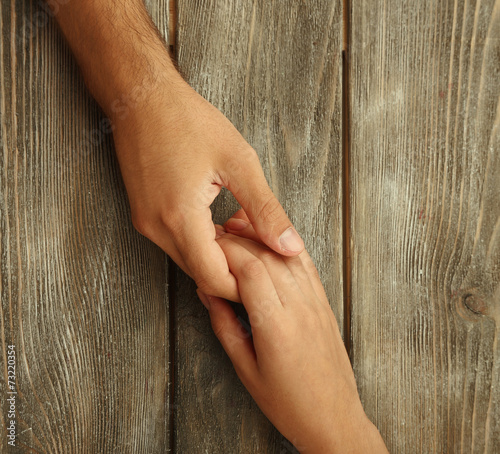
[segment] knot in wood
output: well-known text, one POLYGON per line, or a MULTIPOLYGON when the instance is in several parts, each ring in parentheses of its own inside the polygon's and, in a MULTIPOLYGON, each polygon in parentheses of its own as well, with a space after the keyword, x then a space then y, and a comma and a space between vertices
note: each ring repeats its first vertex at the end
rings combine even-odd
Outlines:
POLYGON ((463 297, 463 303, 466 308, 473 313, 479 315, 484 315, 487 313, 487 309, 483 299, 478 296, 471 293, 466 293, 463 297))

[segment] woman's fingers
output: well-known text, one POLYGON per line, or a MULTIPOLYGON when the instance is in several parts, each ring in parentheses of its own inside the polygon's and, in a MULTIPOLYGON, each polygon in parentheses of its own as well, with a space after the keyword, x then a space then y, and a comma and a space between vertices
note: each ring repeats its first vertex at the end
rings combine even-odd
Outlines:
MULTIPOLYGON (((305 249, 299 256, 293 257, 283 257, 284 262, 298 282, 304 293, 311 293, 308 291, 313 290, 317 297, 324 303, 329 305, 324 289, 315 266, 311 258, 305 249)), ((224 225, 225 230, 233 235, 251 240, 258 243, 268 250, 256 233, 252 225, 247 222, 248 218, 244 210, 240 208, 224 225)), ((258 257, 258 252, 264 249, 258 248, 250 243, 244 243, 249 246, 251 252, 258 257)))
POLYGON ((272 325, 272 315, 276 313, 275 311, 284 309, 274 284, 264 263, 240 243, 247 240, 235 237, 229 234, 225 234, 216 240, 224 253, 230 270, 237 280, 238 288, 241 299, 249 315, 249 319, 253 329, 263 329, 272 325))
MULTIPOLYGON (((271 250, 266 246, 255 242, 251 240, 230 234, 225 234, 224 238, 237 244, 253 255, 255 259, 261 262, 265 267, 271 279, 276 292, 283 306, 291 304, 298 295, 310 298, 314 298, 312 287, 304 270, 303 269, 299 279, 293 274, 287 264, 289 260, 301 262, 298 257, 283 257, 271 250)), ((225 252, 224 246, 221 246, 224 252, 225 252)))
MULTIPOLYGON (((317 270, 307 250, 305 250, 296 257, 283 257, 283 260, 301 287, 304 293, 308 293, 311 288, 322 303, 329 305, 328 299, 325 292, 317 270)), ((265 245, 255 231, 246 214, 244 209, 239 209, 224 225, 225 231, 239 237, 251 240, 265 247, 265 245)), ((255 247, 250 247, 251 252, 258 256, 258 251, 262 250, 255 247)), ((247 246, 251 243, 245 243, 247 246)))
POLYGON ((238 320, 234 311, 228 303, 223 299, 217 297, 205 295, 201 290, 197 289, 197 293, 200 299, 208 310, 210 317, 213 330, 232 362, 239 377, 246 386, 255 380, 255 375, 257 367, 256 355, 250 335, 238 320))
POLYGON ((248 217, 243 209, 239 209, 230 219, 228 219, 224 225, 225 230, 230 233, 232 233, 241 237, 249 239, 263 245, 266 245, 261 239, 250 222, 248 217))
POLYGON ((330 305, 318 272, 316 267, 312 259, 305 249, 299 256, 302 266, 305 270, 308 276, 310 282, 313 288, 315 293, 321 302, 325 304, 330 307, 330 305))

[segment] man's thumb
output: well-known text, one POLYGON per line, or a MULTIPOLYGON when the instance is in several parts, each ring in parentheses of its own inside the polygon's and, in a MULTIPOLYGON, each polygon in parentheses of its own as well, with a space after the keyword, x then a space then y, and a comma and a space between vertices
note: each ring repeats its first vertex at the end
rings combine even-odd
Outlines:
POLYGON ((246 213, 256 232, 264 243, 275 251, 283 255, 290 256, 299 254, 304 248, 304 243, 293 226, 280 203, 273 193, 268 185, 257 158, 257 165, 252 169, 247 168, 241 178, 235 178, 230 174, 228 188, 232 192, 246 213))

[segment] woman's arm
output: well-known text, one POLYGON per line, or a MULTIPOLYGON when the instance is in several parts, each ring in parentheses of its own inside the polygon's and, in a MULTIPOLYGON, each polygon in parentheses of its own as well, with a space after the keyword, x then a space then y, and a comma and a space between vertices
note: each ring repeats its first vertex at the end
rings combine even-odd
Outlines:
POLYGON ((237 280, 242 301, 248 313, 252 332, 251 337, 242 327, 230 305, 222 299, 199 293, 200 298, 208 309, 214 331, 233 363, 239 377, 262 410, 279 431, 302 452, 323 454, 334 453, 388 453, 380 434, 364 413, 357 390, 354 375, 336 321, 314 265, 306 250, 296 257, 282 257, 261 243, 241 210, 237 220, 231 219, 225 225, 228 234, 219 229, 218 242, 227 258, 230 270, 237 280))

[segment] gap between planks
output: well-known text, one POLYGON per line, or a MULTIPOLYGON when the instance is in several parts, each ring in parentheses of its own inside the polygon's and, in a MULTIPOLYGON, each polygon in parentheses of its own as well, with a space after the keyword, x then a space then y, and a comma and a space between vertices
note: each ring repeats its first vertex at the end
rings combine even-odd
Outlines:
POLYGON ((168 32, 168 43, 173 56, 177 57, 176 52, 176 45, 177 23, 177 0, 169 0, 169 9, 168 32))
POLYGON ((343 191, 342 196, 342 220, 343 232, 342 236, 343 250, 343 291, 344 305, 343 321, 344 341, 346 350, 352 364, 353 364, 351 334, 351 314, 352 304, 351 297, 352 281, 351 252, 351 200, 350 177, 350 66, 350 49, 351 33, 350 29, 351 9, 350 0, 343 0, 343 39, 342 62, 342 187, 343 191))
MULTIPOLYGON (((176 347, 177 329, 175 317, 177 308, 176 299, 177 282, 175 265, 172 259, 167 255, 168 314, 169 323, 168 321, 169 359, 168 396, 168 414, 167 421, 169 432, 168 448, 167 452, 176 453, 176 409, 177 409, 175 393, 176 375, 176 357, 175 353, 176 347)), ((168 46, 176 68, 179 69, 177 65, 177 49, 176 45, 177 23, 177 0, 169 0, 168 37, 168 46)))
POLYGON ((176 434, 176 410, 177 406, 175 400, 176 368, 176 357, 175 353, 176 347, 177 330, 175 317, 177 308, 176 299, 177 283, 175 262, 167 255, 167 267, 168 321, 169 358, 168 359, 169 363, 168 392, 168 401, 167 405, 168 411, 168 418, 167 422, 169 431, 169 444, 167 452, 175 452, 176 434))

